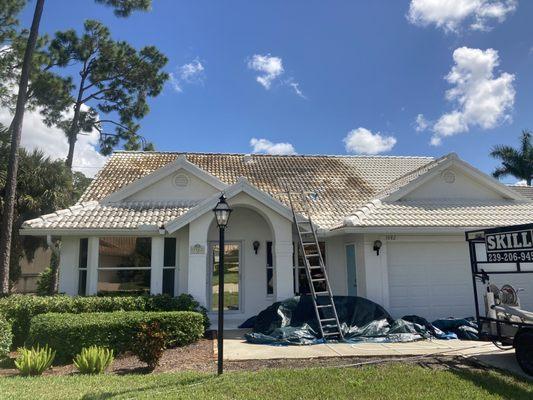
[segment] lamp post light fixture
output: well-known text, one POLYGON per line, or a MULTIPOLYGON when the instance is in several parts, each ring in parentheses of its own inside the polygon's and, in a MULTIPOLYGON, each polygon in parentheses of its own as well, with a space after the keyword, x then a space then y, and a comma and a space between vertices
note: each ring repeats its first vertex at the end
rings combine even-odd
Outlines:
POLYGON ((224 239, 225 241, 224 234, 232 210, 227 203, 224 194, 221 194, 219 201, 213 210, 219 230, 219 245, 218 280, 218 325, 217 338, 218 360, 218 366, 217 371, 218 375, 221 375, 223 371, 223 343, 224 311, 224 239))

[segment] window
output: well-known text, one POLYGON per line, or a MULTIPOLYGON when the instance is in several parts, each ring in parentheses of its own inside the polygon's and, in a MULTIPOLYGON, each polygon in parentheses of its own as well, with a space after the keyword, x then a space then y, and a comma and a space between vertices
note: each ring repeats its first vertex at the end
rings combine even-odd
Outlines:
MULTIPOLYGON (((304 262, 300 246, 298 242, 293 242, 293 254, 294 260, 293 264, 294 268, 294 286, 295 294, 309 294, 310 292, 309 282, 308 281, 304 262)), ((319 247, 322 254, 323 261, 326 265, 326 251, 325 242, 319 241, 319 247)))
POLYGON ((273 261, 272 244, 274 244, 270 241, 267 241, 266 252, 267 259, 266 260, 266 281, 267 295, 273 295, 274 291, 273 278, 273 261))
POLYGON ((164 238, 164 253, 163 276, 162 293, 173 297, 175 293, 175 285, 176 255, 176 251, 177 245, 176 238, 172 237, 164 238))
POLYGON ((86 296, 87 273, 88 257, 88 238, 82 238, 79 242, 79 259, 78 266, 79 270, 78 291, 78 295, 82 296, 86 296))
POLYGON ((151 238, 147 237, 102 237, 99 241, 98 291, 98 293, 115 293, 142 294, 150 292, 151 266, 151 238))
MULTIPOLYGON (((240 309, 240 245, 237 243, 226 243, 224 247, 224 264, 223 268, 224 282, 224 310, 232 311, 236 311, 240 309)), ((219 280, 218 276, 219 268, 219 248, 218 244, 212 244, 211 247, 211 294, 211 311, 218 311, 218 306, 219 280)))

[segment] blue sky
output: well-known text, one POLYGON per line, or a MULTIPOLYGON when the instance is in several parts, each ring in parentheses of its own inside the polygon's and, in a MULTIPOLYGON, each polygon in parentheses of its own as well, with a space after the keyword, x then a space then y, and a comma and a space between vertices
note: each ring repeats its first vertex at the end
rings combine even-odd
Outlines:
MULTIPOLYGON (((252 152, 251 138, 265 139, 273 143, 290 143, 299 154, 353 154, 365 152, 393 155, 422 155, 439 156, 452 151, 488 173, 498 164, 488 156, 491 147, 499 143, 516 145, 521 129, 533 128, 531 115, 533 110, 533 1, 456 0, 459 6, 473 6, 460 15, 454 10, 442 10, 430 0, 401 1, 237 0, 154 0, 152 12, 135 14, 127 19, 116 19, 110 10, 89 0, 47 0, 40 31, 49 33, 70 28, 80 29, 85 19, 97 19, 108 25, 114 38, 127 40, 136 47, 155 45, 170 59, 166 69, 175 77, 174 86, 170 81, 160 96, 150 101, 151 112, 142 122, 142 133, 161 150, 224 152, 252 152), (424 115, 425 131, 415 124, 418 114, 424 115), (456 117, 451 124, 437 124, 442 116, 456 117), (347 149, 345 138, 352 131, 352 146, 347 149), (446 99, 447 90, 455 88, 455 97, 446 99), (432 136, 442 139, 440 145, 431 145, 432 136), (455 77, 446 78, 456 66, 455 77), (443 136, 451 130, 454 136, 443 136), (360 145, 366 138, 367 146, 360 145)), ((268 151, 287 151, 291 146, 274 147, 264 142, 256 142, 268 151)), ((23 24, 29 26, 33 1, 22 17, 23 24)))

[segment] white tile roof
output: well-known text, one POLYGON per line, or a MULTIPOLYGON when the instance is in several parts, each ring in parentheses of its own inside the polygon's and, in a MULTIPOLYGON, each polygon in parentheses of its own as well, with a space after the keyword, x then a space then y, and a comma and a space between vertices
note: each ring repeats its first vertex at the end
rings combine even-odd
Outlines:
POLYGON ((463 200, 459 201, 433 200, 416 200, 388 202, 383 202, 379 200, 374 200, 361 207, 352 215, 344 220, 346 226, 373 227, 455 227, 463 228, 474 227, 485 227, 520 224, 525 223, 533 223, 533 203, 526 201, 522 202, 510 200, 463 200))
MULTIPOLYGON (((485 226, 529 222, 533 217, 533 203, 504 200, 500 202, 398 202, 386 203, 380 200, 450 159, 457 156, 453 154, 436 159, 425 157, 355 156, 333 156, 305 155, 287 156, 231 154, 185 153, 187 160, 229 185, 236 183, 239 177, 244 177, 252 185, 276 198, 287 205, 287 198, 281 193, 287 189, 317 191, 319 197, 312 204, 313 219, 321 229, 331 229, 341 227, 345 223, 349 226, 485 226)), ((102 205, 97 202, 121 188, 176 160, 181 153, 169 152, 117 152, 109 160, 93 181, 76 206, 26 222, 22 227, 39 230, 62 229, 138 229, 144 225, 158 226, 165 224, 187 212, 195 204, 187 203, 129 202, 102 205)), ((513 188, 524 195, 525 189, 513 188)))
POLYGON ((183 202, 179 203, 136 201, 102 205, 95 201, 81 203, 75 206, 25 222, 21 228, 44 229, 61 229, 65 230, 74 229, 138 229, 146 226, 159 227, 180 216, 190 209, 194 204, 183 202))

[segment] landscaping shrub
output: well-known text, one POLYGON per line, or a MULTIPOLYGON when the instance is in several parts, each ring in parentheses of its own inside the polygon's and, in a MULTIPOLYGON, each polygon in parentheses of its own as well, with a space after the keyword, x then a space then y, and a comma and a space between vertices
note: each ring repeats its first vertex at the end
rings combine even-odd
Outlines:
POLYGON ((40 273, 36 285, 36 290, 37 294, 41 296, 45 296, 51 294, 52 290, 51 290, 54 280, 54 274, 52 268, 49 266, 44 270, 40 273))
POLYGON ((54 313, 38 315, 32 319, 28 343, 33 344, 48 345, 57 350, 57 358, 59 362, 68 362, 85 347, 94 346, 102 346, 114 350, 115 355, 131 349, 131 343, 139 330, 139 326, 143 323, 158 322, 163 332, 167 335, 166 342, 167 347, 183 346, 195 341, 202 337, 204 331, 202 314, 194 312, 146 312, 132 311, 130 312, 95 313, 70 314, 66 313, 62 314, 54 313))
POLYGON ((74 358, 73 362, 77 369, 83 374, 102 374, 110 366, 114 359, 114 351, 103 347, 93 346, 87 348, 83 348, 80 354, 79 354, 74 358))
POLYGON ((147 364, 150 371, 152 371, 157 367, 165 349, 166 343, 166 333, 162 331, 158 322, 154 321, 154 322, 141 324, 134 340, 132 347, 132 351, 139 359, 141 361, 147 364))
POLYGON ((19 355, 15 361, 15 366, 20 372, 22 376, 35 376, 40 375, 51 366, 55 356, 55 352, 47 346, 42 347, 38 346, 34 348, 29 349, 25 348, 19 348, 19 355))
POLYGON ((4 359, 8 354, 11 348, 12 342, 12 328, 10 323, 0 314, 0 360, 4 359))
POLYGON ((199 304, 191 295, 183 294, 175 298, 167 295, 143 296, 122 296, 118 297, 106 296, 71 297, 63 295, 47 296, 13 295, 0 299, 0 314, 5 315, 6 319, 12 323, 13 328, 13 347, 23 346, 29 332, 31 319, 35 316, 47 313, 76 313, 127 311, 194 311, 203 314, 204 329, 210 328, 206 309, 199 304))

